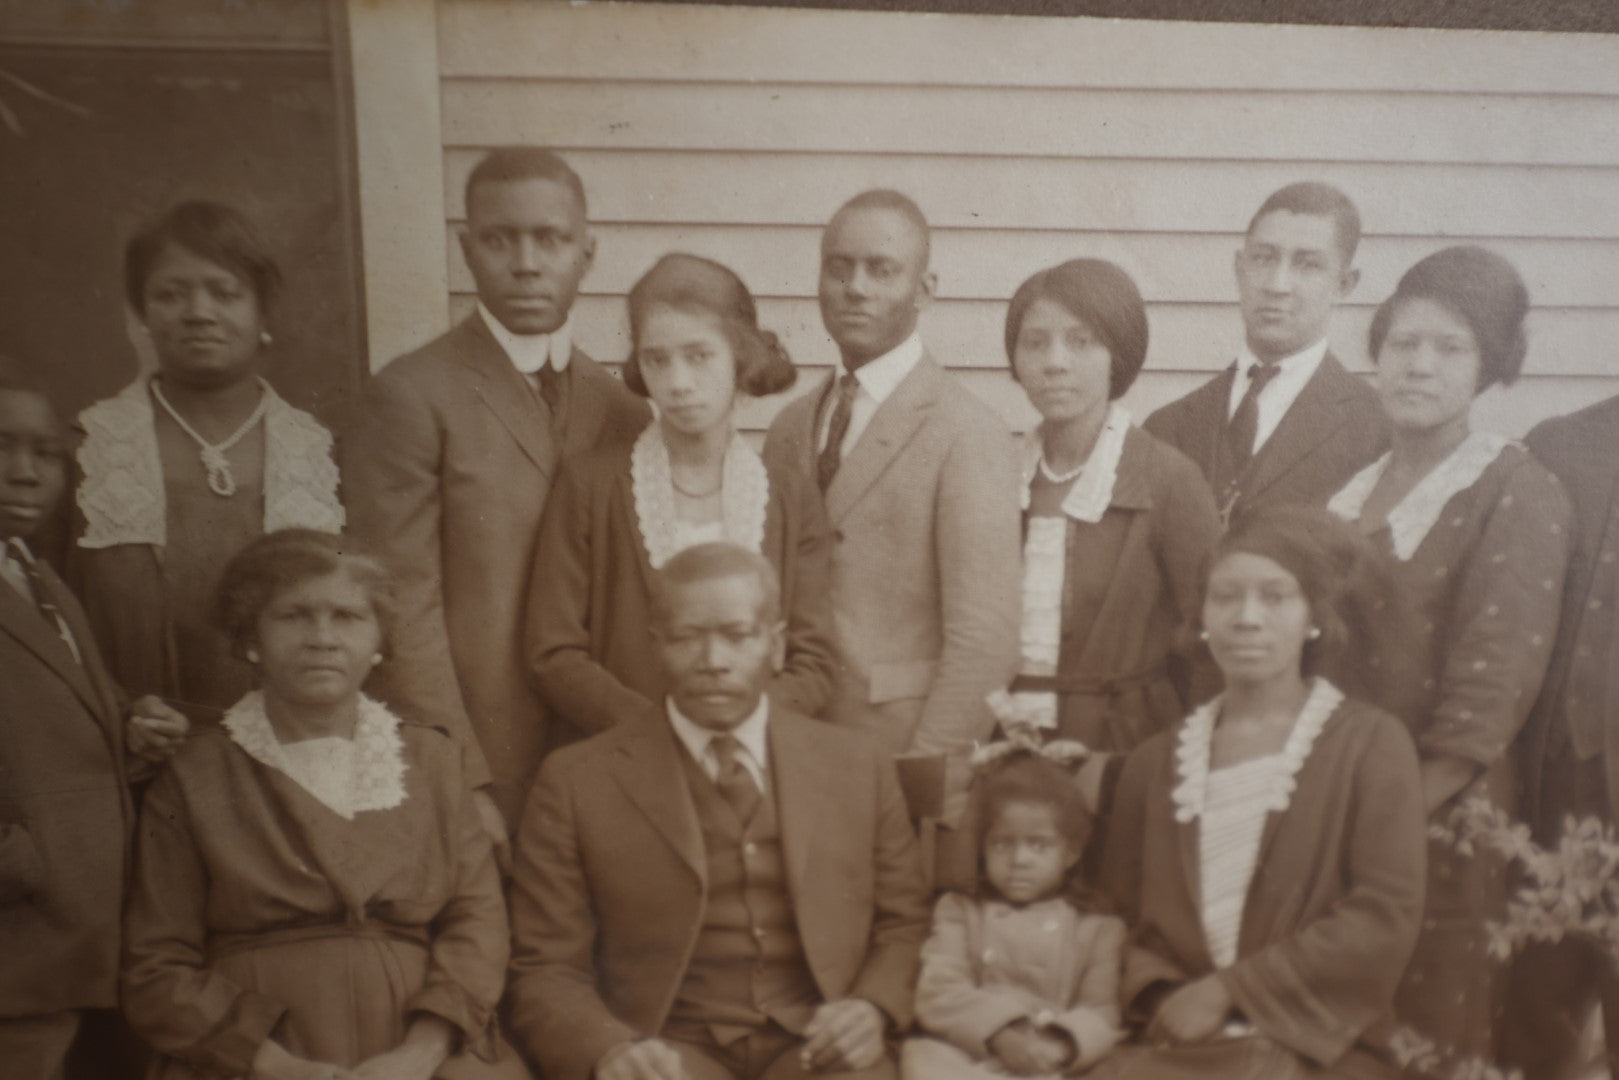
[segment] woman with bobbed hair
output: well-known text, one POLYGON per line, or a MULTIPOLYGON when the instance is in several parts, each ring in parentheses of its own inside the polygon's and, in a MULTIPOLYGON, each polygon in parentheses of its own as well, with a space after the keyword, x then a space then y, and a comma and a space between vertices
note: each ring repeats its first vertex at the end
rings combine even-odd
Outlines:
POLYGON ((145 795, 127 921, 122 1003, 129 1024, 161 1055, 148 1075, 161 1080, 251 1076, 256 1080, 426 1080, 430 1077, 523 1078, 528 1072, 498 1036, 495 1020, 509 949, 505 907, 491 845, 466 784, 461 748, 443 729, 402 721, 359 689, 386 649, 393 594, 381 565, 334 535, 293 528, 259 537, 225 566, 216 598, 217 625, 237 655, 255 671, 259 685, 181 750, 145 795))
MULTIPOLYGON (((1384 677, 1418 743, 1427 813, 1440 819, 1468 797, 1481 796, 1512 812, 1517 804, 1510 748, 1537 695, 1556 635, 1571 523, 1571 505, 1554 477, 1514 441, 1470 428, 1471 403, 1485 389, 1514 382, 1525 358, 1528 291, 1508 260, 1479 247, 1460 246, 1443 249, 1412 266, 1374 316, 1370 338, 1378 391, 1394 428, 1390 452, 1357 475, 1329 502, 1329 509, 1356 525, 1395 560, 1396 574, 1418 613, 1418 639, 1406 649, 1380 651, 1384 677)), ((1436 840, 1431 848, 1425 929, 1397 1003, 1398 1022, 1459 1055, 1491 1057, 1502 982, 1488 953, 1486 923, 1503 912, 1505 882, 1499 866, 1436 840)))
POLYGON ((1425 873, 1424 811, 1416 751, 1404 725, 1394 716, 1347 694, 1324 673, 1356 667, 1393 623, 1401 603, 1387 562, 1351 528, 1316 509, 1278 508, 1240 519, 1220 542, 1200 593, 1199 635, 1224 681, 1223 693, 1192 711, 1176 730, 1155 735, 1128 756, 1113 805, 1113 832, 1129 842, 1108 844, 1104 883, 1132 931, 1121 983, 1121 1007, 1140 1037, 1088 1074, 1101 1080, 1287 1080, 1395 1077, 1398 1071, 1373 1040, 1381 1029, 1419 929, 1425 873))
POLYGON ((629 388, 652 399, 658 416, 631 445, 609 448, 563 462, 542 520, 531 585, 526 646, 532 671, 549 706, 579 734, 595 733, 664 701, 664 686, 651 639, 649 576, 677 552, 702 542, 725 539, 767 555, 780 574, 782 609, 786 624, 786 659, 771 689, 772 701, 807 715, 818 716, 829 696, 832 667, 828 598, 828 531, 818 493, 795 472, 768 467, 734 427, 737 399, 772 394, 791 386, 797 373, 776 335, 759 327, 753 298, 737 274, 715 261, 688 254, 665 255, 635 284, 627 298, 632 345, 623 376, 629 388))
POLYGON ((1143 368, 1148 342, 1147 316, 1138 289, 1123 269, 1100 259, 1076 259, 1038 272, 1018 287, 1006 313, 1005 342, 1013 376, 1042 418, 1023 444, 1024 568, 1021 669, 1008 698, 995 701, 1003 724, 1022 722, 1104 752, 1125 752, 1182 716, 1187 702, 1170 678, 1169 660, 1176 630, 1190 619, 1199 605, 1198 582, 1222 529, 1212 495, 1194 463, 1133 423, 1119 400, 1143 368))
POLYGON ((217 202, 189 202, 177 206, 132 238, 125 251, 125 297, 150 338, 158 366, 115 395, 91 406, 78 417, 85 436, 77 454, 82 478, 77 492, 78 524, 71 571, 113 678, 129 693, 162 695, 197 721, 211 722, 253 685, 252 670, 233 655, 209 616, 220 571, 233 553, 262 533, 296 525, 337 532, 344 523, 330 433, 311 416, 286 403, 265 380, 270 316, 280 290, 281 274, 267 245, 245 215, 217 202))

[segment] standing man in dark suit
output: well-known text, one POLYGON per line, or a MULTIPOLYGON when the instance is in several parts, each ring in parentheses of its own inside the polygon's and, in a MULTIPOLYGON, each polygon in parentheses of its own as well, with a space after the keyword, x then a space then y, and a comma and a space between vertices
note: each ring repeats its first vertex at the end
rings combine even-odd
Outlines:
POLYGON ((823 320, 841 355, 841 365, 820 389, 788 404, 768 430, 765 459, 805 472, 822 490, 833 535, 831 602, 839 665, 829 719, 865 728, 893 754, 943 755, 948 768, 943 820, 955 825, 964 811, 970 749, 994 727, 985 696, 1008 685, 1018 661, 1021 586, 1020 471, 1011 433, 985 405, 951 378, 926 350, 917 331, 918 316, 934 295, 928 224, 914 202, 896 191, 876 190, 857 195, 837 211, 823 233, 818 293, 823 320))
MULTIPOLYGON (((1619 823, 1619 397, 1610 398, 1570 415, 1545 421, 1530 432, 1524 443, 1561 482, 1575 510, 1573 542, 1564 586, 1561 624, 1541 693, 1519 740, 1525 816, 1540 844, 1556 849, 1567 818, 1593 818, 1610 828, 1619 823)), ((1521 1069, 1528 1080, 1560 1080, 1589 1074, 1579 1054, 1593 1004, 1602 1006, 1609 1068, 1619 1076, 1619 977, 1608 945, 1591 938, 1569 935, 1555 944, 1532 944, 1517 960, 1511 978, 1502 1045, 1505 1062, 1521 1069)))
MULTIPOLYGON (((121 913, 132 818, 125 749, 137 749, 157 761, 171 753, 186 730, 186 719, 154 698, 142 698, 126 732, 122 700, 100 659, 84 613, 55 572, 29 550, 28 542, 51 517, 67 485, 67 432, 36 376, 17 362, 0 356, 0 1073, 16 1080, 57 1080, 86 1016, 116 1008, 121 913)), ((97 1062, 95 1076, 117 1075, 117 1063, 97 1062)))
POLYGON ((1383 454, 1389 443, 1389 424, 1372 388, 1346 371, 1329 350, 1326 337, 1333 309, 1356 287, 1360 275, 1353 262, 1360 236, 1359 212, 1343 192, 1323 183, 1301 182, 1277 190, 1257 210, 1233 262, 1246 338, 1245 349, 1226 371, 1192 393, 1152 413, 1143 426, 1196 461, 1213 488, 1224 519, 1264 506, 1295 504, 1322 506, 1357 472, 1383 454))
POLYGON ((777 571, 758 553, 721 541, 688 548, 670 559, 653 579, 652 629, 670 693, 666 701, 594 738, 559 751, 544 764, 515 840, 517 860, 511 895, 513 962, 508 992, 511 1033, 550 1080, 798 1080, 813 1075, 844 1080, 893 1080, 884 1041, 909 1025, 929 895, 893 764, 866 736, 795 714, 771 701, 764 691, 783 664, 785 644, 777 571))
POLYGON ((415 352, 393 361, 373 379, 344 450, 344 493, 352 529, 387 561, 398 582, 400 635, 379 691, 388 702, 415 719, 447 726, 469 742, 474 780, 489 784, 480 807, 503 849, 507 822, 514 825, 532 774, 549 743, 544 708, 526 674, 522 651, 525 606, 537 527, 560 459, 616 438, 632 438, 651 416, 647 406, 574 345, 570 310, 595 252, 581 180, 563 160, 546 149, 519 147, 494 151, 475 167, 467 179, 461 249, 478 288, 478 309, 460 324, 415 352))

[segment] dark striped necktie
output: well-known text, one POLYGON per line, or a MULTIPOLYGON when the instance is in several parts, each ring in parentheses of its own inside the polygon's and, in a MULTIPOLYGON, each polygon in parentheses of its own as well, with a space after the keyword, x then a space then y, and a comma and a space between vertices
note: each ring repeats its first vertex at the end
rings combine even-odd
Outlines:
POLYGON ((21 570, 25 577, 37 611, 51 629, 63 642, 77 661, 81 660, 77 645, 69 628, 59 609, 52 599, 52 594, 38 566, 20 541, 14 537, 6 542, 6 554, 21 570))
POLYGON ((739 741, 730 734, 717 734, 710 739, 709 748, 718 766, 715 783, 744 826, 750 822, 758 808, 761 798, 759 787, 740 757, 743 749, 739 741))

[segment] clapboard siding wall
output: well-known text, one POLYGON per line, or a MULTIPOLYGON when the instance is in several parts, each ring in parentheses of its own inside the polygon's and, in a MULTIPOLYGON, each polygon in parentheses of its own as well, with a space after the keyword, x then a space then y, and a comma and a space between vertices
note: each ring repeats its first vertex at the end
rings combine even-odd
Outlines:
MULTIPOLYGON (((1534 297, 1531 352, 1523 381, 1480 402, 1479 423, 1509 433, 1619 390, 1619 39, 1577 35, 1285 27, 478 0, 440 0, 437 9, 446 229, 461 223, 465 175, 487 147, 520 141, 559 148, 586 180, 600 247, 576 314, 580 344, 602 359, 619 360, 628 349, 622 295, 659 253, 680 249, 711 256, 739 270, 803 369, 799 393, 836 359, 814 302, 819 227, 845 198, 869 186, 896 187, 914 196, 932 221, 940 297, 923 319, 931 349, 1019 429, 1033 416, 1005 372, 1002 326, 1006 298, 1029 272, 1077 254, 1112 258, 1134 274, 1149 305, 1152 334, 1147 370, 1126 401, 1139 417, 1227 364, 1241 336, 1230 263, 1249 215, 1274 187, 1312 177, 1341 185, 1363 210, 1362 284, 1334 322, 1333 347, 1363 371, 1370 314, 1411 262, 1451 242, 1479 241, 1514 260, 1534 297)), ((470 309, 473 286, 453 242, 447 269, 454 317, 470 309)), ((744 411, 744 425, 762 428, 783 402, 765 399, 744 411)))

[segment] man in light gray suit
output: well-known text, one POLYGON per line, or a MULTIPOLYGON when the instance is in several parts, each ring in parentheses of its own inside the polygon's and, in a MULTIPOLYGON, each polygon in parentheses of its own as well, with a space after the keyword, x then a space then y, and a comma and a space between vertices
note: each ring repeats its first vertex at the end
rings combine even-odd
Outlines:
POLYGON ((391 705, 413 718, 451 728, 468 742, 474 778, 487 784, 480 806, 502 845, 506 836, 493 810, 513 829, 532 775, 545 751, 559 739, 526 673, 522 637, 535 536, 559 460, 616 438, 632 438, 651 417, 647 405, 572 344, 571 308, 594 253, 582 183, 566 162, 543 148, 517 147, 494 151, 468 176, 461 247, 478 289, 479 307, 458 326, 381 370, 368 387, 357 424, 344 438, 344 494, 352 529, 388 563, 398 586, 399 632, 379 690, 391 705))
POLYGON ((948 759, 943 821, 956 824, 964 810, 970 748, 994 726, 985 695, 1008 684, 1017 664, 1021 573, 1019 479, 1012 436, 986 406, 954 381, 926 351, 917 332, 918 317, 935 293, 927 222, 913 201, 898 192, 874 189, 855 197, 837 211, 823 234, 818 294, 823 320, 843 359, 832 380, 784 408, 767 435, 765 455, 806 471, 818 481, 833 530, 832 603, 840 665, 830 719, 870 729, 892 753, 942 754, 948 759))

